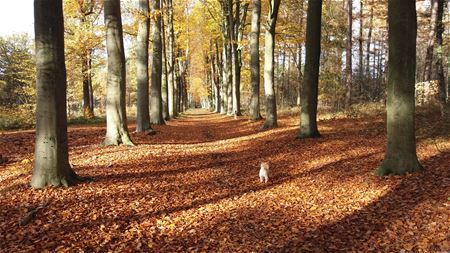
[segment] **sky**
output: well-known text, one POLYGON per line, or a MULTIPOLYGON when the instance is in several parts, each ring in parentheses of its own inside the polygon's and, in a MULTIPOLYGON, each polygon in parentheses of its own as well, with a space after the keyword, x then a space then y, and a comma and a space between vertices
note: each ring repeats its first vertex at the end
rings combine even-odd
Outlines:
POLYGON ((0 36, 5 36, 14 34, 19 33, 28 33, 29 37, 34 37, 34 11, 33 0, 0 0, 0 36))

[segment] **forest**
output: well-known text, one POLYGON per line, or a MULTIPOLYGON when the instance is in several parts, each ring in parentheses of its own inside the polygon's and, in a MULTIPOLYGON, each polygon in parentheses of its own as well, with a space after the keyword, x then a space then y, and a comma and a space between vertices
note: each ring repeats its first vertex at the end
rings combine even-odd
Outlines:
MULTIPOLYGON (((437 252, 450 252, 450 107, 449 103, 450 61, 450 8, 447 0, 112 0, 27 0, 22 2, 33 6, 33 34, 14 31, 7 35, 0 34, 0 252, 437 252)), ((6 0, 0 3, 1 9, 11 8, 6 0)))

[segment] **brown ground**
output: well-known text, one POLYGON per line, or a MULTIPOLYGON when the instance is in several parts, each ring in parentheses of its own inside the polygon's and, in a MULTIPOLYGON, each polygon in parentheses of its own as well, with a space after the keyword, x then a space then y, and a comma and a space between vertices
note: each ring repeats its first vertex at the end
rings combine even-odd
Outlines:
POLYGON ((66 251, 105 252, 110 250, 118 252, 143 251, 165 252, 196 251, 225 252, 444 252, 450 251, 450 156, 449 129, 436 119, 418 126, 418 155, 426 171, 410 175, 380 178, 373 175, 373 171, 382 161, 385 144, 385 132, 382 118, 324 120, 319 123, 323 138, 305 140, 295 139, 298 127, 298 117, 281 117, 279 128, 263 132, 258 131, 261 122, 251 122, 243 117, 236 119, 200 111, 194 111, 180 119, 168 122, 166 126, 156 126, 157 135, 151 136, 133 133, 132 137, 138 146, 102 147, 105 126, 76 126, 69 129, 71 163, 79 175, 93 177, 94 181, 67 188, 32 190, 29 185, 31 175, 34 135, 32 131, 7 132, 0 135, 0 154, 9 159, 7 163, 0 166, 0 252, 39 251, 66 251), (262 184, 258 181, 258 168, 261 161, 269 161, 271 165, 270 183, 262 184), (27 226, 19 226, 18 222, 31 210, 44 203, 48 203, 27 226))

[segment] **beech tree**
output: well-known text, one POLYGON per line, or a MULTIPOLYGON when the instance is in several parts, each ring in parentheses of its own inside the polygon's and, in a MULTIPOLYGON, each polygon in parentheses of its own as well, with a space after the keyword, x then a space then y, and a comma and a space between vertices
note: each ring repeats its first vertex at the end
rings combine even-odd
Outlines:
POLYGON ((415 123, 414 117, 415 111, 415 82, 416 60, 416 43, 417 27, 416 6, 415 1, 408 1, 388 0, 388 17, 389 27, 388 31, 389 43, 388 77, 387 92, 387 147, 384 159, 380 167, 377 171, 377 175, 396 174, 403 174, 420 170, 422 167, 419 162, 416 154, 415 123))
POLYGON ((260 108, 260 67, 259 56, 260 58, 259 49, 260 23, 261 7, 261 0, 252 0, 252 17, 251 22, 250 45, 250 50, 251 58, 250 62, 251 76, 251 96, 250 109, 250 116, 252 120, 257 120, 261 119, 260 108))
POLYGON ((69 186, 82 179, 76 174, 69 164, 67 126, 66 97, 67 84, 66 79, 66 72, 64 50, 64 32, 62 2, 61 0, 48 1, 49 0, 34 0, 34 9, 36 60, 36 67, 37 71, 36 76, 37 97, 36 120, 36 137, 34 167, 30 185, 34 188, 42 188, 48 185, 57 186, 69 186))
POLYGON ((345 100, 345 108, 349 108, 351 104, 352 92, 352 41, 353 35, 352 31, 353 25, 353 17, 352 13, 353 9, 353 0, 347 0, 347 32, 346 55, 346 82, 345 87, 346 85, 345 100))
POLYGON ((136 132, 144 132, 151 129, 149 111, 149 73, 148 65, 149 33, 149 27, 150 23, 149 12, 149 0, 139 0, 138 27, 137 44, 136 48, 137 60, 137 67, 136 71, 137 75, 137 104, 136 127, 136 132))
POLYGON ((321 47, 321 27, 322 5, 322 0, 308 0, 307 18, 306 39, 306 52, 304 76, 301 98, 301 110, 300 129, 299 138, 314 138, 320 136, 317 126, 317 115, 318 93, 318 85, 319 71, 321 47))
MULTIPOLYGON (((437 30, 439 22, 438 17, 438 11, 439 7, 442 1, 442 6, 444 1, 438 0, 431 0, 431 14, 430 27, 428 37, 426 52, 425 61, 425 65, 423 77, 423 81, 428 81, 431 79, 432 73, 433 57, 434 47, 437 36, 437 30)), ((441 20, 442 18, 442 13, 441 15, 441 20)))
POLYGON ((168 21, 167 27, 168 33, 167 31, 168 36, 167 41, 167 65, 168 85, 167 89, 168 95, 168 103, 169 117, 174 118, 178 113, 176 109, 175 87, 175 51, 174 53, 175 47, 175 38, 173 20, 174 22, 174 16, 173 18, 174 13, 172 0, 166 0, 168 4, 166 4, 168 15, 167 19, 168 21))
POLYGON ((107 89, 106 100, 106 119, 107 123, 106 136, 104 142, 105 145, 117 145, 122 144, 129 145, 133 145, 128 132, 125 99, 125 84, 126 80, 125 61, 122 25, 120 4, 120 0, 109 0, 104 2, 104 15, 106 30, 106 43, 108 58, 107 89))
POLYGON ((435 0, 438 1, 437 18, 437 25, 436 40, 437 48, 436 65, 437 79, 439 83, 439 101, 441 108, 441 114, 442 118, 446 118, 449 112, 449 110, 446 97, 447 97, 446 90, 446 84, 444 70, 444 54, 443 39, 443 35, 445 28, 443 23, 443 19, 444 7, 449 4, 443 1, 445 0, 435 0))
POLYGON ((277 109, 274 82, 274 60, 275 38, 275 31, 279 8, 281 0, 270 0, 269 5, 269 11, 265 25, 265 43, 264 66, 264 83, 266 106, 266 118, 265 122, 262 127, 262 129, 266 129, 270 128, 277 127, 277 109))
POLYGON ((162 90, 161 92, 162 84, 162 50, 161 27, 161 19, 160 4, 160 0, 152 0, 152 16, 154 20, 152 23, 152 42, 153 46, 152 69, 151 75, 150 94, 150 120, 152 124, 164 124, 163 114, 162 109, 162 90))

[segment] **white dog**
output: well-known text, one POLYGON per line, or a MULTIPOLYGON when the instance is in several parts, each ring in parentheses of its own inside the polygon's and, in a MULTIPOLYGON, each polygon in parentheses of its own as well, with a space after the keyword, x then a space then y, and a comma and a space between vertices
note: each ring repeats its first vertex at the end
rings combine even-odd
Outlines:
POLYGON ((262 162, 261 164, 259 173, 260 181, 261 182, 267 183, 269 179, 269 163, 265 162, 262 162))

